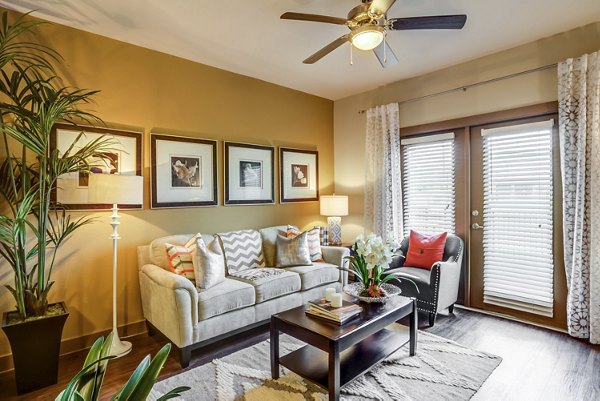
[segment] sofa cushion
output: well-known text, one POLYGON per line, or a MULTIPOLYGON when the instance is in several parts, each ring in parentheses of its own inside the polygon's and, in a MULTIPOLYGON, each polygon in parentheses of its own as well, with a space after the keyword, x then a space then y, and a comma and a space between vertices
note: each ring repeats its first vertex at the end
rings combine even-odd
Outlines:
MULTIPOLYGON (((168 243, 178 246, 183 246, 193 237, 198 234, 183 234, 179 235, 174 235, 158 238, 152 241, 150 245, 150 257, 151 263, 169 271, 170 271, 167 257, 165 244, 168 243)), ((207 244, 212 240, 212 235, 202 234, 202 237, 207 244)))
POLYGON ((199 320, 205 320, 218 315, 249 306, 254 305, 255 301, 255 291, 252 285, 236 280, 226 278, 224 281, 208 289, 199 291, 198 296, 198 314, 199 320))
POLYGON ((291 293, 299 291, 301 287, 300 275, 287 269, 267 268, 261 268, 259 269, 252 269, 234 273, 231 276, 231 278, 253 286, 256 294, 256 303, 258 303, 291 293))
POLYGON ((276 260, 276 267, 285 267, 303 265, 312 265, 307 238, 307 231, 297 236, 289 238, 279 235, 277 239, 276 260))
POLYGON ((227 273, 231 275, 233 273, 249 269, 260 268, 265 266, 265 262, 263 254, 261 237, 258 231, 252 230, 240 230, 217 234, 221 241, 226 261, 227 273))
POLYGON ((286 270, 294 272, 300 275, 301 283, 301 290, 303 291, 325 284, 339 281, 340 273, 339 269, 333 264, 322 262, 314 262, 313 265, 307 266, 298 266, 287 268, 286 270))
POLYGON ((259 230, 262 240, 263 253, 265 260, 265 266, 276 266, 276 243, 278 235, 286 235, 287 230, 287 226, 275 226, 273 227, 269 227, 259 230))

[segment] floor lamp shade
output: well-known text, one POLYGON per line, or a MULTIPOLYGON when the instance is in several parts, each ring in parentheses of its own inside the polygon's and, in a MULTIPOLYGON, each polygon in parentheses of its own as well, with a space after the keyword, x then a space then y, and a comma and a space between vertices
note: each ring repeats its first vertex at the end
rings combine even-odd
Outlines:
POLYGON ((120 238, 118 231, 120 215, 118 213, 118 205, 143 204, 143 177, 139 176, 100 174, 90 174, 88 189, 88 202, 96 204, 112 204, 111 224, 113 231, 111 237, 113 244, 113 292, 112 296, 113 308, 113 319, 112 340, 110 352, 110 356, 122 356, 130 352, 132 346, 130 342, 120 340, 117 329, 117 243, 120 238))
POLYGON ((135 205, 143 203, 143 176, 138 176, 107 174, 90 174, 89 178, 88 195, 88 203, 101 204, 115 204, 128 205, 133 204, 135 205))
POLYGON ((328 217, 328 221, 330 237, 330 241, 332 245, 338 245, 342 243, 341 222, 341 216, 348 216, 348 196, 330 195, 320 197, 320 215, 328 217))

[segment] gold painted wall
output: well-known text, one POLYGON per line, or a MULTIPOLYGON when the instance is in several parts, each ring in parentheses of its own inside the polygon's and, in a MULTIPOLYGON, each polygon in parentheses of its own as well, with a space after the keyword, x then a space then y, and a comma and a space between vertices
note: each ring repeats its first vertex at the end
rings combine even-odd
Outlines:
MULTIPOLYGON (((343 218, 343 241, 350 241, 363 230, 364 152, 366 116, 357 112, 378 105, 405 100, 455 88, 558 62, 568 58, 600 50, 600 22, 560 34, 424 75, 404 80, 367 92, 335 101, 334 106, 335 166, 335 193, 349 195, 349 216, 343 218)), ((465 92, 456 92, 400 105, 400 126, 406 127, 515 108, 557 100, 557 69, 547 70, 469 89, 465 92)))
MULTIPOLYGON (((68 84, 102 91, 95 98, 94 111, 110 126, 144 131, 143 158, 145 189, 145 210, 124 212, 120 228, 118 289, 119 309, 119 325, 131 324, 143 320, 137 272, 136 246, 149 243, 152 239, 173 233, 206 232, 210 233, 234 229, 255 228, 290 223, 304 227, 325 221, 319 215, 319 202, 278 205, 149 210, 149 187, 150 171, 149 136, 150 132, 318 150, 319 156, 320 191, 324 194, 333 193, 333 102, 329 100, 92 34, 58 25, 46 25, 39 29, 39 39, 59 52, 66 60, 59 70, 68 84)), ((112 243, 110 238, 109 211, 95 214, 100 221, 78 231, 62 250, 53 278, 57 281, 50 295, 50 301, 65 300, 71 313, 62 336, 67 340, 107 330, 111 327, 111 299, 112 243)), ((1 358, 10 352, 6 337, 0 333, 0 371, 6 369, 9 358, 1 358)), ((14 302, 7 290, 0 288, 0 311, 12 310, 14 302)), ((219 193, 221 204, 223 199, 222 141, 219 145, 219 193)), ((8 266, 0 264, 0 285, 12 281, 8 266)))

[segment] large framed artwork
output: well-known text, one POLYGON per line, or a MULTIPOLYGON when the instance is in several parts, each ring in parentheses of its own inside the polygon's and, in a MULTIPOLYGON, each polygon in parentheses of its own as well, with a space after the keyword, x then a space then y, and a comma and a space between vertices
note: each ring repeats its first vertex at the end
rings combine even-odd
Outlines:
POLYGON ((280 198, 280 203, 318 201, 319 197, 318 170, 318 151, 287 148, 279 148, 280 198))
MULTIPOLYGON (((130 175, 142 175, 142 132, 137 132, 87 126, 78 126, 66 124, 56 124, 53 128, 51 139, 51 148, 64 153, 71 147, 80 148, 104 135, 110 137, 115 141, 114 149, 100 157, 88 160, 90 171, 94 173, 130 175), (81 138, 77 139, 82 132, 81 138)), ((88 204, 88 172, 75 173, 65 174, 58 179, 56 188, 53 193, 53 198, 60 204, 69 210, 111 209, 113 205, 105 204, 88 204)), ((143 205, 118 205, 123 209, 142 209, 143 205)))
POLYGON ((166 208, 211 206, 218 206, 217 169, 217 141, 204 139, 156 134, 151 133, 151 209, 166 208))
POLYGON ((274 147, 240 143, 224 142, 224 151, 225 201, 225 205, 238 205, 271 204, 275 203, 274 166, 274 157, 275 151, 274 147))

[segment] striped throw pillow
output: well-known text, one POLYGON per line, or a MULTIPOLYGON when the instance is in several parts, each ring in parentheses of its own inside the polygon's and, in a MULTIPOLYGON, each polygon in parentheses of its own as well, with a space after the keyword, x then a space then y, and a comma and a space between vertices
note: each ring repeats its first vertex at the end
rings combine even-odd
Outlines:
MULTIPOLYGON (((317 227, 313 228, 313 229, 306 231, 307 235, 307 239, 310 255, 311 261, 316 262, 324 262, 323 257, 320 240, 320 229, 317 227)), ((288 225, 287 232, 287 238, 294 238, 303 233, 294 226, 288 225)))
POLYGON ((191 280, 195 280, 195 274, 193 262, 193 253, 196 248, 196 241, 199 237, 201 238, 200 234, 193 236, 185 245, 174 245, 169 243, 165 243, 167 260, 170 270, 176 274, 183 276, 191 280))
POLYGON ((216 234, 221 240, 226 261, 227 273, 231 274, 245 270, 265 267, 265 261, 262 248, 262 239, 260 233, 254 230, 242 230, 216 234))

